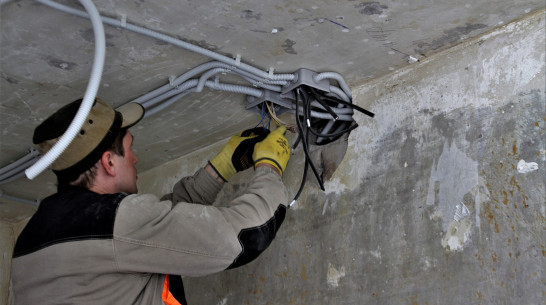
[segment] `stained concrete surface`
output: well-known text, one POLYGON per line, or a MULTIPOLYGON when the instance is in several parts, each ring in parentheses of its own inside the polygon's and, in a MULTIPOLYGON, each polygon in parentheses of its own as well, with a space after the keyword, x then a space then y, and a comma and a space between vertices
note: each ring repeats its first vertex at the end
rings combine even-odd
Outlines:
MULTIPOLYGON (((351 133, 345 158, 326 185, 326 192, 320 192, 312 175, 300 200, 288 211, 286 220, 271 247, 255 261, 241 268, 202 278, 185 278, 188 301, 192 304, 540 304, 546 303, 545 148, 546 101, 545 94, 545 20, 543 11, 500 28, 392 74, 363 84, 354 90, 356 103, 377 113, 376 119, 358 116, 360 127, 351 133), (519 172, 517 166, 521 160, 537 163, 539 169, 527 173, 519 172)), ((139 180, 145 190, 163 192, 178 178, 193 171, 219 150, 221 142, 197 154, 190 155, 143 174, 139 180)), ((296 148, 283 178, 291 193, 295 193, 300 183, 303 160, 301 149, 296 148)), ((218 200, 220 204, 244 190, 250 171, 237 175, 232 183, 226 186, 218 200)))
MULTIPOLYGON (((545 273, 545 166, 546 160, 544 127, 546 123, 545 72, 545 19, 542 11, 492 31, 399 71, 353 88, 356 103, 375 112, 376 119, 357 116, 360 127, 350 134, 345 158, 326 185, 326 191, 321 193, 311 175, 300 201, 288 211, 286 220, 271 247, 255 261, 241 268, 202 278, 186 278, 185 283, 189 304, 542 304, 546 302, 545 273), (538 163, 538 170, 525 173, 518 172, 517 165, 521 160, 538 163)), ((191 173, 218 152, 224 142, 218 142, 199 151, 140 174, 139 187, 143 192, 164 193, 181 177, 191 173)), ((293 195, 300 183, 303 160, 301 149, 296 149, 283 179, 293 195)), ((232 183, 227 185, 219 198, 220 202, 244 191, 250 171, 237 175, 232 183)), ((18 224, 1 225, 3 244, 10 235, 18 224)), ((9 268, 9 260, 2 260, 2 279, 9 268)), ((11 249, 2 245, 4 255, 11 249)))
MULTIPOLYGON (((544 0, 423 0, 401 1, 331 0, 269 1, 257 0, 216 0, 182 1, 178 0, 128 1, 93 0, 101 14, 121 21, 125 17, 127 22, 166 34, 233 58, 240 54, 242 62, 250 64, 263 71, 273 68, 276 73, 292 73, 301 67, 320 72, 334 71, 341 74, 352 89, 363 81, 375 78, 412 64, 410 58, 425 58, 522 16, 545 7, 544 0)), ((90 22, 47 7, 32 0, 16 0, 0 6, 0 166, 4 167, 27 154, 30 147, 33 129, 56 109, 82 96, 89 79, 94 49, 93 36, 90 22)), ((136 168, 145 171, 226 138, 238 131, 259 121, 259 116, 244 109, 246 96, 205 89, 201 94, 191 94, 157 115, 144 119, 134 130, 134 134, 144 141, 136 141, 134 146, 141 159, 136 168)), ((118 106, 169 82, 170 77, 177 76, 211 59, 161 41, 112 26, 106 26, 106 61, 98 95, 113 106, 118 106)), ((5 194, 29 200, 42 199, 55 191, 55 177, 50 174, 43 174, 32 181, 22 178, 0 185, 5 194)), ((220 82, 248 83, 239 78, 220 75, 220 82)), ((78 1, 60 1, 77 9, 82 9, 78 1)))

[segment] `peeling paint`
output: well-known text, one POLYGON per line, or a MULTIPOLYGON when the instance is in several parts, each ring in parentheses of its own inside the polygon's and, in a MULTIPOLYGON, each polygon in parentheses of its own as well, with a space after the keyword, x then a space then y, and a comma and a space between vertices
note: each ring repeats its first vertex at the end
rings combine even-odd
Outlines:
POLYGON ((523 174, 528 173, 533 171, 538 170, 538 164, 534 162, 525 162, 523 159, 519 161, 517 165, 517 170, 518 172, 523 174))
POLYGON ((446 235, 442 238, 441 243, 443 247, 452 252, 461 251, 470 239, 472 223, 469 219, 465 219, 461 221, 455 221, 451 223, 447 231, 446 235))
POLYGON ((470 213, 467 207, 462 202, 458 204, 457 204, 455 213, 454 218, 455 221, 459 221, 464 218, 468 217, 470 214, 470 213))
MULTIPOLYGON (((443 151, 437 161, 436 168, 433 168, 431 173, 426 202, 430 206, 435 205, 441 218, 447 215, 453 215, 453 211, 460 202, 464 195, 473 189, 478 183, 478 163, 465 155, 465 153, 458 149, 454 143, 449 147, 447 141, 444 144, 443 151)), ((446 230, 448 225, 447 221, 448 219, 444 219, 444 230, 446 230)))
POLYGON ((329 181, 325 181, 324 183, 325 191, 326 194, 330 194, 334 193, 335 194, 339 194, 345 191, 347 188, 341 181, 339 177, 335 177, 329 181))
POLYGON ((327 281, 329 288, 337 288, 339 285, 340 280, 346 275, 344 266, 342 266, 339 270, 334 267, 330 264, 329 265, 329 266, 327 274, 327 281))

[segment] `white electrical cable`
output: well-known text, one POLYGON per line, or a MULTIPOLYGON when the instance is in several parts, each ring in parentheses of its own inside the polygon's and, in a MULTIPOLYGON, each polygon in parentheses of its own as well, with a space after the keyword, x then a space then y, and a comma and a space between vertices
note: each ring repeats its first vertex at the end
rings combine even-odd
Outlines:
POLYGON ((105 56, 105 35, 104 30, 99 13, 91 0, 79 0, 89 14, 93 27, 95 39, 95 56, 90 79, 82 102, 74 119, 67 130, 55 145, 39 160, 25 171, 25 173, 28 179, 33 179, 42 172, 56 160, 72 141, 80 130, 84 122, 88 115, 93 104, 99 87, 103 69, 105 56))

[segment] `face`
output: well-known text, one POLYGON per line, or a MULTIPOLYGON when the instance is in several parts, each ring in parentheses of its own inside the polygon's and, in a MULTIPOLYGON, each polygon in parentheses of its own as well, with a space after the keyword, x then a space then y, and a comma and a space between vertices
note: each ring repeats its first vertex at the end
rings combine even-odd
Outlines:
POLYGON ((132 149, 133 137, 131 133, 128 130, 123 139, 124 156, 113 155, 117 159, 116 163, 121 165, 116 169, 116 180, 117 190, 120 192, 125 192, 130 194, 134 194, 138 192, 137 187, 137 171, 135 166, 138 161, 138 159, 132 149))

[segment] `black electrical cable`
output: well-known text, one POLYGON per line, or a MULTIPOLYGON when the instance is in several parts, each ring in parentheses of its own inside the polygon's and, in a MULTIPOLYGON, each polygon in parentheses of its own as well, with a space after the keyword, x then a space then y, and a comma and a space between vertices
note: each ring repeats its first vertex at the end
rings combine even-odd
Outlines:
MULTIPOLYGON (((332 106, 337 107, 341 104, 361 112, 372 117, 375 115, 373 113, 351 103, 332 97, 325 95, 323 92, 307 86, 302 86, 303 90, 308 96, 312 94, 315 99, 320 104, 327 110, 327 106, 326 101, 333 103, 336 103, 332 106)), ((348 128, 342 129, 332 133, 325 133, 319 130, 321 128, 314 128, 309 125, 317 125, 317 123, 313 124, 310 124, 310 121, 307 121, 311 133, 319 138, 324 139, 328 139, 328 141, 323 142, 314 144, 319 145, 323 145, 329 143, 334 140, 338 137, 353 130, 359 126, 353 119, 351 124, 348 128)), ((307 115, 306 121, 308 120, 311 112, 310 108, 311 104, 308 102, 303 106, 307 106, 304 110, 304 117, 306 113, 307 115)), ((314 121, 320 123, 321 121, 325 121, 325 119, 314 118, 314 121)), ((338 125, 338 130, 341 126, 343 125, 338 125)), ((331 120, 326 120, 327 123, 331 120)))
MULTIPOLYGON (((328 119, 312 118, 311 96, 330 114, 335 122, 338 117, 332 107, 338 108, 340 104, 354 109, 373 118, 375 114, 354 104, 342 100, 334 97, 328 96, 323 92, 307 86, 301 86, 296 89, 295 99, 296 107, 296 124, 298 132, 298 136, 293 147, 294 149, 301 141, 305 157, 305 162, 302 181, 298 190, 290 206, 299 198, 306 183, 308 171, 308 167, 310 166, 319 184, 321 190, 325 190, 322 179, 319 174, 311 158, 309 151, 309 137, 311 133, 319 138, 325 138, 332 139, 324 143, 314 143, 317 145, 326 144, 334 140, 338 137, 357 128, 358 124, 352 119, 350 126, 345 128, 344 122, 337 123, 337 131, 330 133, 320 133, 319 129, 324 127, 325 125, 314 128, 311 126, 326 122, 325 124, 333 120, 328 119), (302 113, 300 113, 300 99, 302 104, 301 107, 302 113)), ((316 104, 313 109, 318 109, 316 104)), ((317 112, 325 113, 322 110, 317 112)))
POLYGON ((350 107, 356 110, 373 118, 375 115, 374 113, 367 110, 354 104, 343 100, 328 96, 317 90, 313 88, 309 87, 308 87, 312 93, 313 92, 314 92, 319 95, 323 98, 332 102, 345 105, 346 106, 350 107))
MULTIPOLYGON (((298 131, 299 137, 301 141, 305 157, 305 162, 304 173, 302 181, 299 189, 292 202, 295 202, 299 197, 303 189, 306 182, 307 178, 308 167, 310 166, 312 169, 321 189, 321 190, 325 190, 322 179, 320 177, 310 156, 309 151, 308 142, 309 144, 309 128, 304 129, 301 122, 299 118, 299 97, 302 96, 302 102, 304 102, 302 93, 298 87, 296 94, 296 123, 298 131)), ((303 109, 307 108, 304 105, 303 109)), ((306 119, 304 116, 304 120, 306 119)))
POLYGON ((310 91, 314 97, 326 110, 332 117, 334 120, 334 121, 338 120, 339 116, 332 110, 332 108, 319 97, 316 91, 311 88, 310 88, 311 90, 310 91))
MULTIPOLYGON (((303 119, 308 123, 306 130, 305 128, 305 137, 302 137, 303 147, 308 159, 308 162, 317 180, 322 191, 326 191, 325 190, 322 179, 315 166, 311 158, 309 151, 309 139, 310 119, 310 113, 311 115, 309 96, 308 96, 304 106, 303 107, 307 109, 306 114, 303 119)), ((297 118, 296 121, 298 121, 297 118)))

